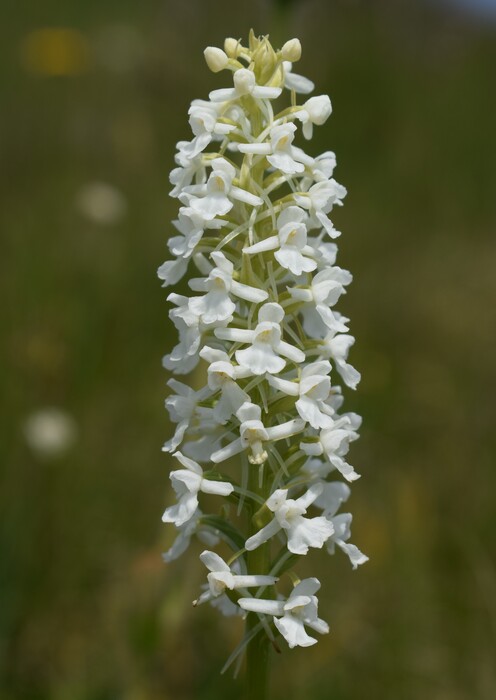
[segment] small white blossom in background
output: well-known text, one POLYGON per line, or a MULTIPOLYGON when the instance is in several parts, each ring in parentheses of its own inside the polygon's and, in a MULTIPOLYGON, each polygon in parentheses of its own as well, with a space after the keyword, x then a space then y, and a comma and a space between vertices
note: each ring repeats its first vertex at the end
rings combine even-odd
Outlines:
POLYGON ((185 375, 198 366, 197 376, 203 376, 203 386, 192 388, 185 379, 168 381, 172 392, 165 402, 176 430, 163 448, 181 463, 169 474, 177 501, 167 508, 162 519, 178 528, 176 539, 164 557, 167 563, 183 554, 193 537, 223 548, 223 556, 207 549, 199 556, 209 571, 204 589, 195 603, 209 602, 226 613, 246 615, 246 635, 231 660, 243 651, 255 634, 265 634, 274 644, 279 633, 290 646, 310 646, 318 641, 307 632, 328 633, 328 625, 317 615, 320 582, 314 577, 299 581, 290 568, 311 549, 342 550, 355 568, 368 559, 350 540, 351 513, 339 511, 359 474, 344 459, 362 421, 356 414, 340 412, 343 401, 341 383, 355 390, 361 375, 347 360, 353 341, 346 318, 334 308, 352 280, 351 274, 336 265, 338 232, 330 217, 347 192, 333 177, 337 159, 332 151, 313 156, 302 149, 333 112, 328 95, 305 97, 315 89, 312 82, 292 70, 301 53, 300 41, 292 39, 276 52, 266 37, 258 39, 251 33, 248 47, 228 37, 223 48, 207 47, 204 60, 213 72, 229 71, 228 87, 211 91, 208 100, 193 100, 188 114, 192 137, 177 144, 176 165, 171 174, 172 194, 180 207, 168 245, 170 256, 158 271, 172 306, 169 314, 180 340, 164 359, 164 366, 177 375, 185 375), (177 294, 175 285, 187 274, 192 294, 177 294), (298 105, 297 94, 306 95, 298 105))
POLYGON ((62 455, 72 447, 77 437, 77 427, 74 418, 61 408, 47 407, 33 413, 24 421, 23 430, 26 441, 31 449, 42 457, 49 458, 54 458, 62 455))
POLYGON ((77 205, 80 212, 87 218, 94 223, 101 225, 109 225, 117 223, 122 220, 126 213, 127 209, 127 203, 123 194, 115 186, 102 182, 92 182, 82 186, 77 195, 77 205))

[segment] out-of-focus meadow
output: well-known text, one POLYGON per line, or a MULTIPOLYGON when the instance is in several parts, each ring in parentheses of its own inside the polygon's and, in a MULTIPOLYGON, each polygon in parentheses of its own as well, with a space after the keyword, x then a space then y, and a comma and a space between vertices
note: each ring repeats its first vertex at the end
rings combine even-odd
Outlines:
POLYGON ((164 507, 173 500, 168 480, 169 459, 160 449, 170 430, 163 405, 166 377, 160 358, 174 343, 165 297, 154 271, 164 259, 177 203, 167 197, 175 141, 190 137, 186 116, 189 101, 225 84, 228 74, 212 75, 201 54, 206 44, 221 45, 225 36, 246 37, 251 26, 280 44, 296 34, 304 46, 298 70, 331 96, 336 113, 317 133, 313 151, 335 149, 338 159, 337 178, 350 192, 334 223, 342 230, 339 264, 353 271, 355 280, 339 309, 351 317, 357 341, 351 358, 364 377, 357 393, 347 392, 347 407, 364 415, 362 438, 352 449, 351 461, 363 475, 350 502, 354 518, 353 539, 372 561, 354 573, 345 557, 313 553, 306 568, 322 580, 321 615, 331 623, 331 634, 310 650, 285 651, 274 663, 273 697, 349 700, 493 700, 496 696, 495 428, 496 348, 496 124, 495 103, 496 27, 442 3, 308 0, 275 4, 155 0, 149 2, 61 3, 7 1, 0 29, 1 123, 1 368, 0 695, 3 700, 220 700, 239 696, 239 684, 218 671, 240 637, 241 627, 208 608, 191 609, 205 573, 197 558, 201 544, 169 566, 160 561, 174 534, 159 521, 164 507))

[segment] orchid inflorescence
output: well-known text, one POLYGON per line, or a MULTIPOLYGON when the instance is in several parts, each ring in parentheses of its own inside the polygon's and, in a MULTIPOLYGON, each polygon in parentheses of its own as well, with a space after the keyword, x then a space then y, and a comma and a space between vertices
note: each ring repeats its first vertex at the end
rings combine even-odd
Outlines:
POLYGON ((312 548, 342 549, 354 568, 368 560, 349 540, 352 514, 337 512, 350 496, 349 484, 360 477, 345 458, 362 420, 355 413, 339 413, 343 398, 337 375, 353 390, 361 376, 346 360, 354 339, 348 332, 348 319, 333 309, 353 277, 335 264, 338 232, 328 216, 335 205, 341 205, 347 191, 331 177, 337 160, 330 150, 314 158, 293 143, 300 124, 305 139, 311 139, 314 125, 322 125, 332 113, 329 96, 319 95, 297 105, 296 93, 308 94, 315 88, 311 81, 292 72, 292 64, 301 57, 300 41, 291 39, 276 53, 266 37, 258 39, 251 33, 248 48, 235 39, 226 39, 224 49, 209 47, 204 51, 208 67, 215 72, 225 69, 233 72, 233 87, 211 91, 208 100, 193 100, 188 113, 194 139, 178 143, 171 195, 180 201, 177 232, 167 243, 173 257, 158 268, 165 287, 175 285, 194 267, 199 275, 189 280, 192 296, 170 293, 170 316, 179 334, 179 342, 164 359, 164 366, 175 375, 186 375, 199 366, 195 381, 204 378, 201 389, 173 378, 168 383, 173 393, 165 401, 176 431, 164 447, 181 465, 169 474, 178 502, 166 509, 162 520, 175 525, 179 533, 164 558, 168 563, 184 552, 194 534, 209 546, 199 557, 208 570, 207 584, 195 604, 209 601, 226 614, 247 614, 247 630, 238 655, 254 636, 262 631, 274 642, 278 630, 291 647, 313 645, 316 641, 304 627, 325 634, 329 626, 318 617, 316 591, 321 587, 316 577, 299 580, 290 568, 312 548), (276 584, 285 572, 295 587, 286 598, 276 592, 276 584), (224 497, 210 500, 216 513, 206 514, 199 504, 200 493, 224 497), (209 549, 221 543, 233 552, 228 562, 209 549), (273 107, 286 88, 292 103, 278 112, 273 107))

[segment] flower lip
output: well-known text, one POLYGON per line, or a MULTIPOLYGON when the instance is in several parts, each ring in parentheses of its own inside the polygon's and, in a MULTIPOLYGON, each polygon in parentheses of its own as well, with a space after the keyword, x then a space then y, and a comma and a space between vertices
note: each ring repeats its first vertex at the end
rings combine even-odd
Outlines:
POLYGON ((277 324, 270 322, 263 322, 258 324, 255 330, 255 334, 254 343, 257 342, 261 344, 270 344, 272 345, 279 342, 281 338, 281 332, 280 328, 277 324))

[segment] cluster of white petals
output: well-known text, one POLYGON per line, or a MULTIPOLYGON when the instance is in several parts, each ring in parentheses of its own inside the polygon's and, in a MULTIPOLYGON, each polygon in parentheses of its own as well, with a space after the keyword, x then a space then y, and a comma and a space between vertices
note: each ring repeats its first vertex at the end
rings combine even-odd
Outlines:
POLYGON ((164 359, 164 366, 177 376, 195 371, 194 383, 171 378, 166 406, 176 428, 163 449, 182 465, 169 473, 177 501, 166 509, 162 520, 177 527, 177 537, 163 559, 168 562, 182 555, 195 535, 210 547, 221 546, 231 553, 226 560, 208 548, 199 557, 208 569, 207 581, 196 603, 210 602, 225 613, 245 614, 250 635, 259 627, 273 642, 279 632, 291 647, 315 644, 306 627, 325 634, 329 626, 317 615, 319 581, 312 577, 297 583, 286 598, 275 588, 281 578, 311 548, 345 552, 354 569, 368 559, 350 540, 351 513, 339 511, 350 495, 349 484, 360 477, 345 459, 351 442, 357 439, 361 419, 356 414, 341 412, 343 397, 340 382, 355 390, 361 375, 347 360, 354 339, 349 333, 349 321, 334 308, 353 276, 336 265, 336 230, 330 216, 334 207, 341 205, 347 190, 332 178, 337 159, 332 151, 311 157, 297 143, 312 139, 314 128, 324 124, 333 111, 328 95, 313 96, 297 105, 297 93, 307 95, 314 90, 313 82, 291 70, 301 53, 300 41, 293 39, 276 52, 265 37, 258 39, 251 33, 248 47, 228 38, 223 49, 208 47, 204 54, 212 72, 231 71, 230 86, 210 92, 208 100, 193 100, 188 114, 193 138, 177 143, 176 166, 171 173, 172 196, 180 202, 175 234, 168 240, 170 257, 157 272, 169 292, 170 318, 178 332, 178 343, 164 359), (286 89, 290 100, 278 106, 286 89))

